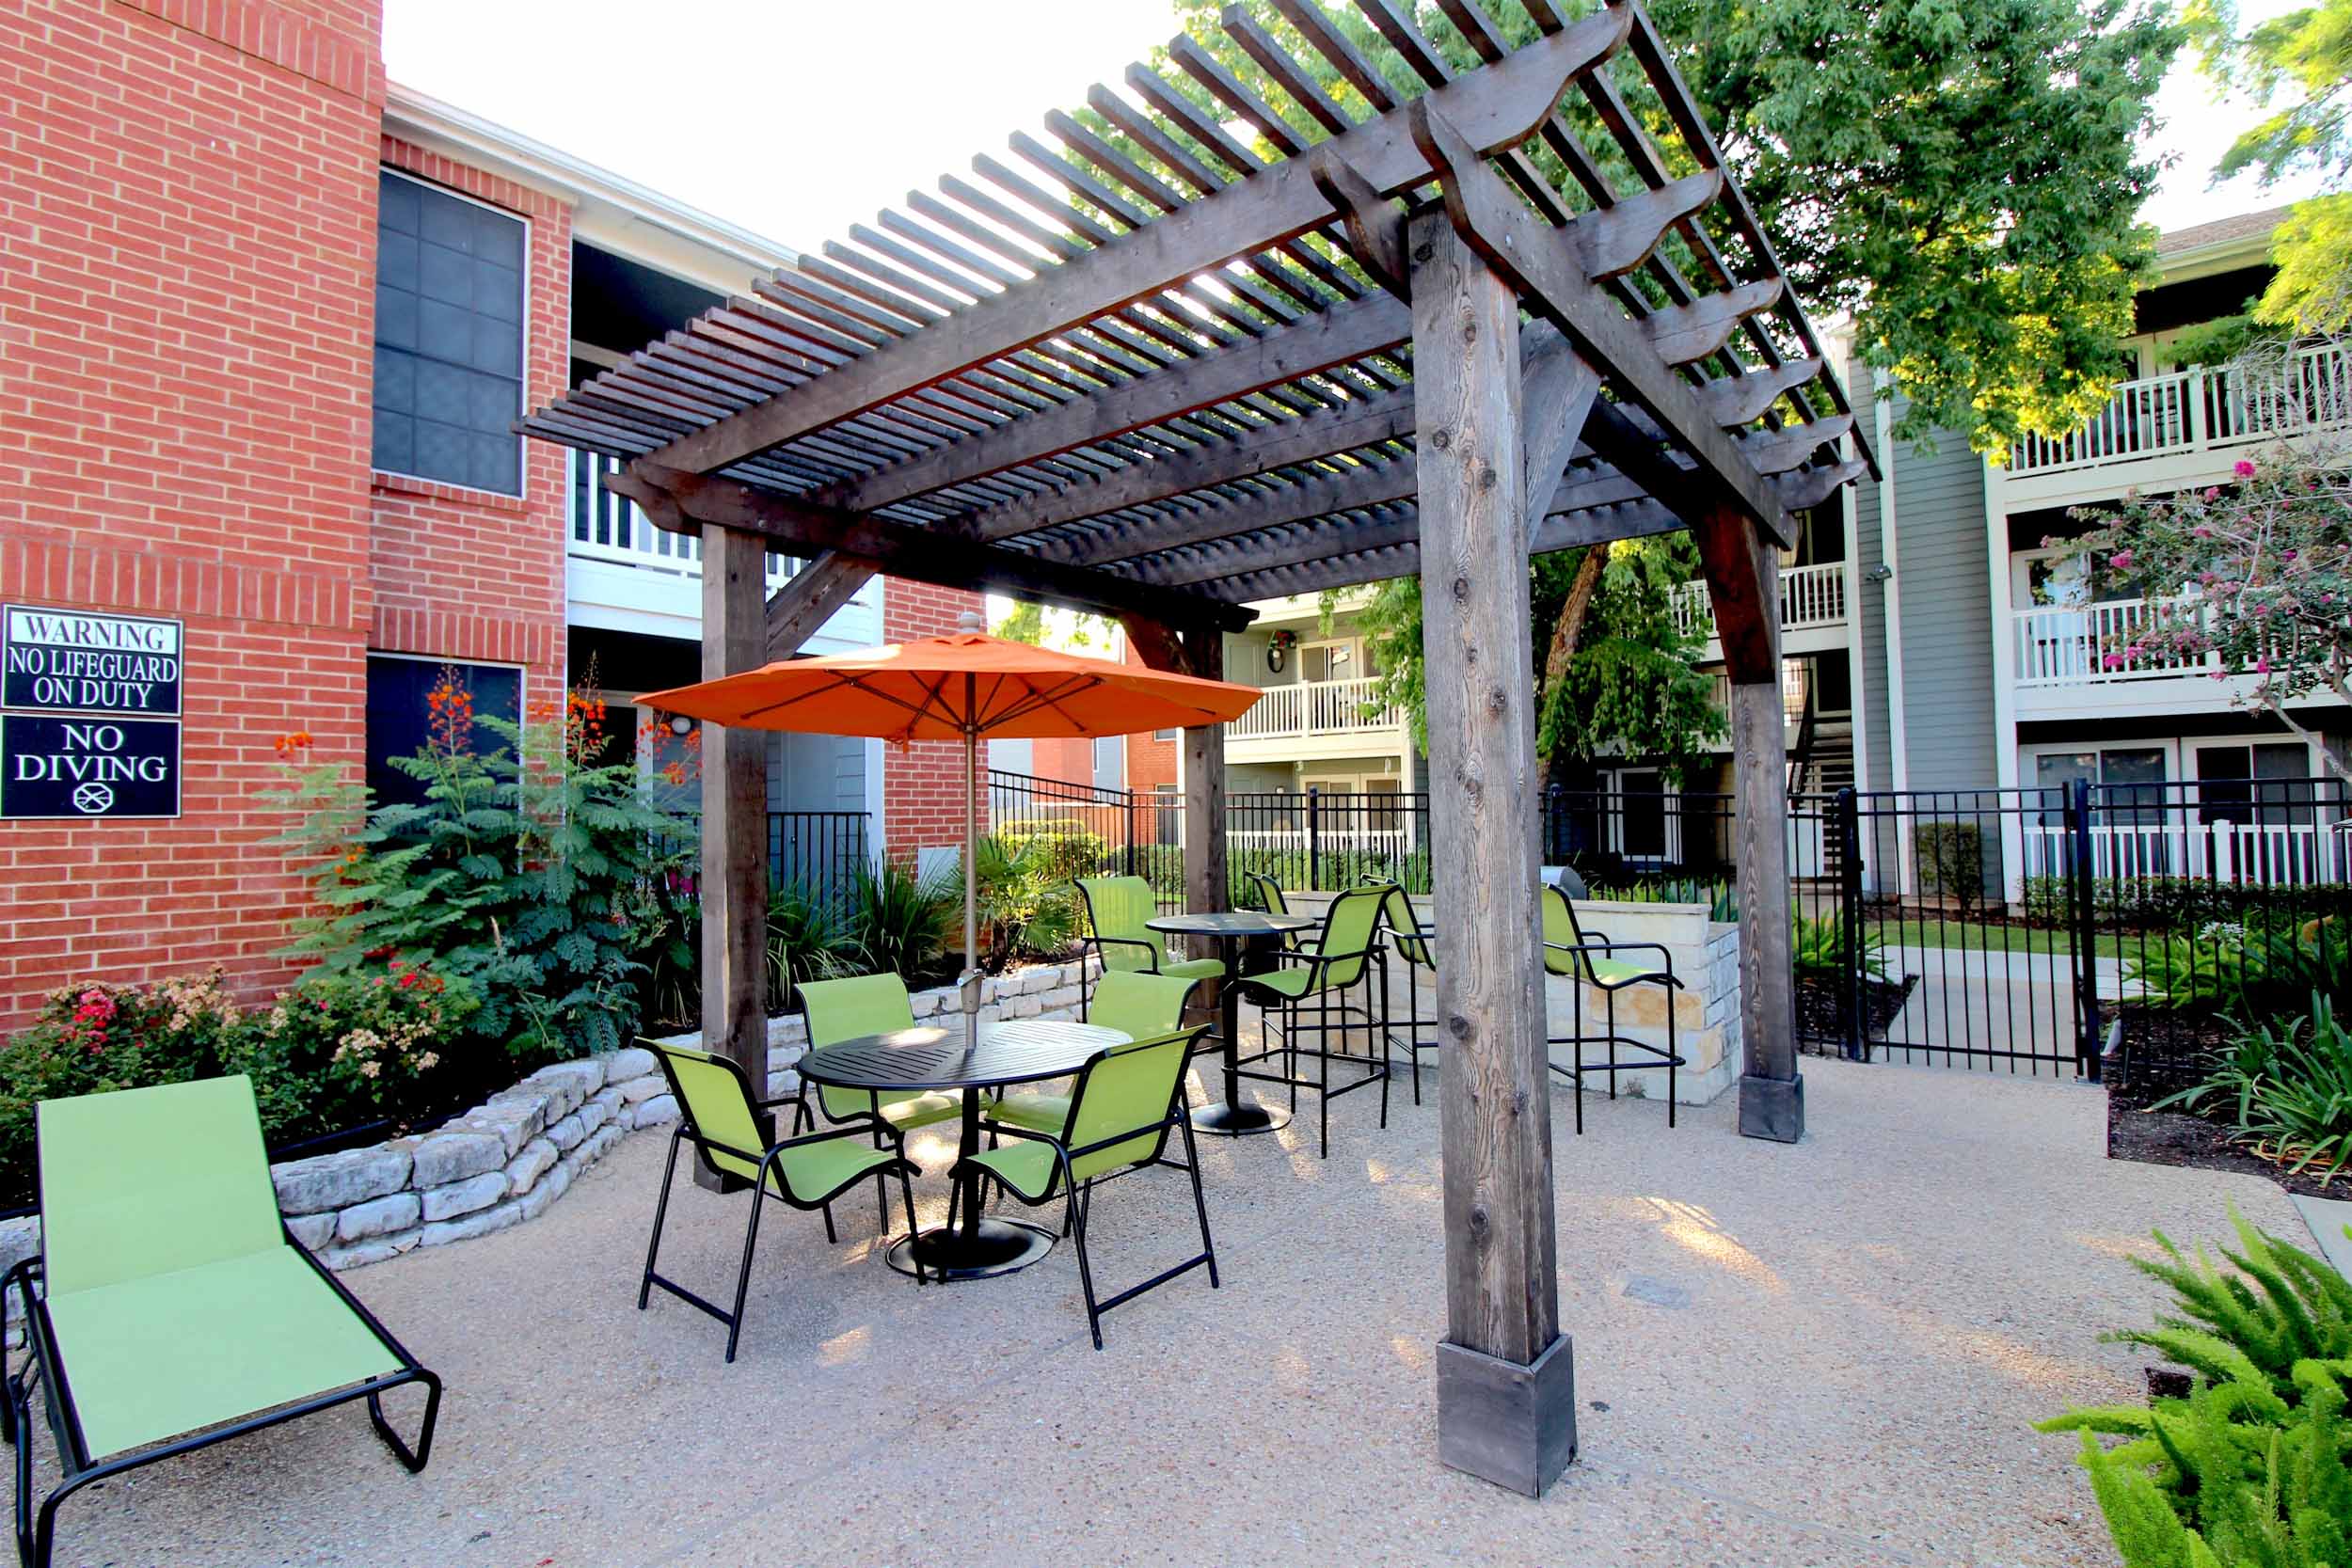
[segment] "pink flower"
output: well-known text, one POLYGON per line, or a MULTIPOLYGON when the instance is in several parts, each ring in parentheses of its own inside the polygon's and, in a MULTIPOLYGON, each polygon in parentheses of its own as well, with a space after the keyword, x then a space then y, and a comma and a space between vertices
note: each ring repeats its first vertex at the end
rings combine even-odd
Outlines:
POLYGON ((2201 539, 2213 537, 2213 529, 2201 525, 2191 530, 2191 536, 2201 539))
POLYGON ((2133 563, 2133 552, 2127 549, 2117 552, 2110 557, 2110 565, 2119 570, 2129 570, 2133 563))
POLYGON ((2257 659, 2255 668, 2258 673, 2266 674, 2270 672, 2270 662, 2265 655, 2257 659))
POLYGON ((2202 493, 2202 499, 2208 502, 2217 501, 2219 498, 2218 488, 2209 487, 2202 493))
POLYGON ((2111 652, 2104 655, 2102 662, 2104 668, 2111 670, 2121 668, 2124 661, 2122 656, 2111 652))
POLYGON ((2254 463, 2249 460, 2240 459, 2233 465, 2233 472, 2238 479, 2249 479, 2254 477, 2256 470, 2254 463))

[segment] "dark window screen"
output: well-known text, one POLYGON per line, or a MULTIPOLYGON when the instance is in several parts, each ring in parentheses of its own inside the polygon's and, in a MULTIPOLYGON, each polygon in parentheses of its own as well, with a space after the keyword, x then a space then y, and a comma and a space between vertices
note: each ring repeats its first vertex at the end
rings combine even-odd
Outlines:
POLYGON ((386 170, 379 174, 379 256, 372 463, 379 469, 506 494, 520 493, 520 438, 509 427, 521 412, 524 226, 521 220, 386 170))
MULTIPOLYGON (((491 717, 516 723, 519 718, 520 671, 509 668, 387 657, 369 657, 366 722, 366 781, 376 805, 423 802, 424 783, 390 766, 389 758, 411 756, 425 746, 429 737, 428 694, 445 671, 452 671, 472 695, 475 718, 491 717)), ((478 724, 472 734, 472 749, 483 755, 506 748, 503 738, 478 724)))

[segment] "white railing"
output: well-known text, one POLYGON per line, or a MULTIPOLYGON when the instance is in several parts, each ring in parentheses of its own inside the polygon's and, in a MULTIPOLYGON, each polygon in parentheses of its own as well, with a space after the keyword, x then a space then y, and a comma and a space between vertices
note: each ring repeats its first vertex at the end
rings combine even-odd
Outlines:
POLYGON ((1255 739, 1369 733, 1395 728, 1403 721, 1399 709, 1377 705, 1376 690, 1380 678, 1369 676, 1331 682, 1300 682, 1269 688, 1248 712, 1226 726, 1227 739, 1255 739))
MULTIPOLYGON (((1403 827, 1392 829, 1340 829, 1322 827, 1314 833, 1313 847, 1323 857, 1344 853, 1400 860, 1411 852, 1414 847, 1412 831, 1403 827)), ((1227 836, 1229 850, 1280 851, 1304 855, 1309 847, 1309 834, 1302 829, 1229 831, 1227 836)))
MULTIPOLYGON (((1846 619, 1845 562, 1836 562, 1782 568, 1780 575, 1780 608, 1783 631, 1843 626, 1846 619)), ((1679 626, 1685 636, 1714 637, 1715 626, 1711 598, 1703 580, 1679 584, 1674 591, 1673 608, 1679 626)))
MULTIPOLYGON (((604 487, 604 477, 620 471, 621 461, 611 456, 567 450, 567 554, 573 558, 624 565, 674 578, 700 579, 701 552, 699 537, 673 533, 653 526, 628 499, 604 487)), ((767 581, 771 591, 791 576, 798 563, 773 550, 767 555, 767 581)))
MULTIPOLYGON (((2177 822, 2173 823, 2095 823, 2088 830, 2093 876, 2106 879, 2179 878, 2254 886, 2338 884, 2352 879, 2352 823, 2288 823, 2177 822)), ((2074 863, 2069 833, 2063 827, 2031 824, 2025 830, 2027 876, 2065 875, 2074 863)))
POLYGON ((2182 617, 2201 617, 2203 609, 2191 600, 2134 598, 2075 606, 2038 607, 2014 612, 2017 682, 2020 687, 2067 686, 2187 676, 2213 672, 2219 666, 2212 654, 2180 654, 2163 650, 2131 651, 2142 639, 2154 636, 2182 617))
POLYGON ((2012 477, 2133 462, 2173 453, 2190 453, 2352 424, 2352 341, 2335 340, 2296 350, 2280 377, 2249 376, 2240 370, 2198 368, 2119 383, 2110 404, 2080 429, 2058 440, 2028 436, 2012 446, 2008 472, 2012 477))

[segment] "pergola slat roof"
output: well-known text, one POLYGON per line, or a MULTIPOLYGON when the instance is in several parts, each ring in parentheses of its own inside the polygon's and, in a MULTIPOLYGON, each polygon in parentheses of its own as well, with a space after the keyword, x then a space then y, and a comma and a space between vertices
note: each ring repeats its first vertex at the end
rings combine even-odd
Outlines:
POLYGON ((802 555, 841 550, 900 575, 957 580, 1180 625, 1240 625, 1245 600, 1374 580, 1417 569, 1411 310, 1402 296, 1404 214, 1438 198, 1548 325, 1528 332, 1526 360, 1566 347, 1599 372, 1603 389, 1560 472, 1534 544, 1538 550, 1676 529, 1725 507, 1786 542, 1789 512, 1818 503, 1871 460, 1822 347, 1647 16, 1627 0, 1571 22, 1544 0, 1444 0, 1444 21, 1482 64, 1456 75, 1402 0, 1352 0, 1414 75, 1397 83, 1366 58, 1319 0, 1273 0, 1283 36, 1229 8, 1221 30, 1280 91, 1264 101, 1198 40, 1179 38, 1161 71, 1140 66, 992 157, 774 275, 523 420, 529 434, 628 461, 615 484, 667 527, 723 521, 802 555))

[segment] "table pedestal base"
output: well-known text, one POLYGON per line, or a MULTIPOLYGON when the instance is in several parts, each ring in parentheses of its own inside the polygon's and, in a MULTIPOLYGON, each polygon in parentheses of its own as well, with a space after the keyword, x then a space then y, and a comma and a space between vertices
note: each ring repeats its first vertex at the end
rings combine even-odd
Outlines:
POLYGON ((1035 1224, 988 1216, 970 1233, 961 1223, 952 1229, 938 1226, 895 1243, 885 1254, 888 1266, 898 1272, 934 1281, 987 1277, 1017 1272, 1044 1258, 1056 1245, 1057 1232, 1035 1224))
POLYGON ((1287 1125, 1291 1119, 1288 1112, 1251 1103, 1220 1103, 1199 1108, 1190 1115, 1195 1130, 1210 1134, 1234 1137, 1271 1132, 1287 1125))

